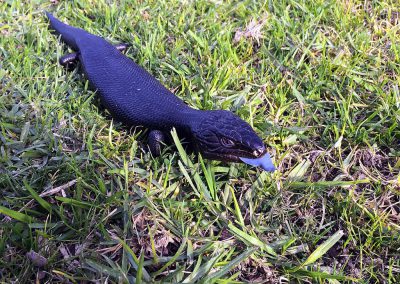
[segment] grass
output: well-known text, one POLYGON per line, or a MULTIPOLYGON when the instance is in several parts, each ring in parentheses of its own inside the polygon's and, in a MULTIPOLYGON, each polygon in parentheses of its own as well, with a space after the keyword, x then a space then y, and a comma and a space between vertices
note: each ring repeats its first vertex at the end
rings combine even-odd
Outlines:
POLYGON ((398 1, 317 0, 245 1, 119 1, 114 4, 102 1, 6 1, 0 2, 0 131, 0 281, 25 283, 34 281, 75 283, 87 281, 133 283, 240 283, 244 282, 393 283, 400 283, 400 91, 400 5, 398 1), (68 51, 49 31, 43 10, 49 10, 62 20, 102 36, 115 43, 124 42, 133 45, 126 54, 143 66, 192 107, 203 109, 230 109, 251 124, 270 147, 278 170, 272 175, 241 164, 229 164, 205 160, 186 154, 175 135, 176 147, 169 148, 158 158, 151 157, 146 149, 144 131, 136 129, 128 129, 114 121, 98 104, 95 95, 78 71, 67 72, 58 65, 57 59, 68 51))

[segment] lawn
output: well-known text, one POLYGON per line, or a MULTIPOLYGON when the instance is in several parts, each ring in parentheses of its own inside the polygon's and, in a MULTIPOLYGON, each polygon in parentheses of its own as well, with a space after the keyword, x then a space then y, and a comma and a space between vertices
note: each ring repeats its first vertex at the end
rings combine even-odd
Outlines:
POLYGON ((99 283, 244 283, 249 282, 284 283, 321 282, 400 283, 400 1, 361 0, 175 1, 39 1, 3 0, 0 5, 0 281, 7 283, 57 282, 78 283, 93 280, 99 283), (43 10, 48 10, 63 21, 102 36, 114 43, 124 42, 132 45, 125 54, 144 67, 185 102, 194 108, 231 110, 250 123, 263 139, 273 157, 277 171, 271 174, 243 164, 209 161, 193 154, 186 154, 178 139, 156 159, 147 151, 145 130, 137 128, 128 129, 113 119, 101 106, 79 70, 66 71, 58 63, 58 58, 69 51, 49 30, 43 10))

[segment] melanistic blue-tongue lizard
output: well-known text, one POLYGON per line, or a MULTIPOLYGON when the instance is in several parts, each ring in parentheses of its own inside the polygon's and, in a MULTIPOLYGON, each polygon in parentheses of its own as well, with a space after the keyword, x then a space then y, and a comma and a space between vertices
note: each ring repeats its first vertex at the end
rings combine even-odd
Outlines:
POLYGON ((196 151, 200 152, 204 158, 224 161, 239 162, 241 161, 254 166, 258 166, 267 171, 275 171, 274 166, 263 142, 251 127, 247 123, 231 112, 223 110, 197 110, 190 107, 166 88, 149 73, 130 59, 120 52, 128 46, 122 44, 114 46, 101 37, 91 34, 84 30, 70 26, 58 20, 51 13, 46 13, 52 29, 61 35, 61 40, 77 52, 60 58, 60 63, 65 66, 79 60, 85 74, 91 85, 97 92, 103 105, 108 109, 113 117, 129 126, 143 126, 150 129, 149 144, 152 154, 160 155, 160 143, 172 128, 176 129, 180 137, 184 137, 196 151))

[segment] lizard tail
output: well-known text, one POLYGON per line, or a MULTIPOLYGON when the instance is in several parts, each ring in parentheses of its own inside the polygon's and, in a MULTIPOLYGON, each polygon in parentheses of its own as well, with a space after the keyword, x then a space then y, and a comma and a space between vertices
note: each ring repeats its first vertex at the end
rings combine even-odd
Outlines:
POLYGON ((73 50, 78 51, 79 49, 78 44, 77 46, 76 40, 79 35, 85 35, 90 34, 84 30, 70 26, 60 21, 56 18, 50 13, 46 11, 46 15, 50 22, 50 27, 54 30, 55 30, 57 34, 61 35, 61 40, 71 47, 73 50))

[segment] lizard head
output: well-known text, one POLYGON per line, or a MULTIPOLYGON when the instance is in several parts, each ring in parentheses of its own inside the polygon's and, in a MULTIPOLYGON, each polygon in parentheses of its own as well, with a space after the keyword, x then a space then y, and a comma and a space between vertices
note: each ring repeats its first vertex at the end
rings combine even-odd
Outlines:
POLYGON ((251 165, 260 166, 267 171, 272 171, 275 169, 269 156, 266 152, 266 149, 262 140, 255 132, 250 125, 231 112, 222 110, 216 110, 212 111, 204 111, 202 118, 198 120, 191 130, 194 142, 198 150, 205 158, 209 159, 233 162, 244 162, 251 165))

